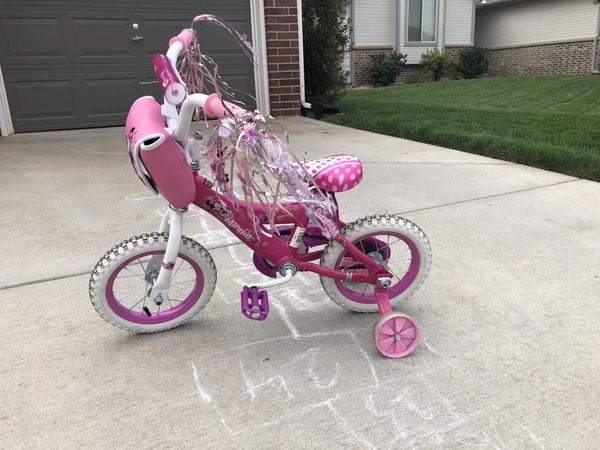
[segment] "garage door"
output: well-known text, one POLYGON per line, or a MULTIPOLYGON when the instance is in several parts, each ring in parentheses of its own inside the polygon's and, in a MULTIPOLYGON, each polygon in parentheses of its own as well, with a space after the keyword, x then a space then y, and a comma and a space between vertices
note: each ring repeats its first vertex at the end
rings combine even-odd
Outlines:
MULTIPOLYGON (((210 13, 222 17, 242 33, 251 36, 249 0, 181 0, 170 2, 161 0, 95 1, 33 1, 27 0, 9 1, 3 0, 0 12, 0 65, 3 72, 14 129, 19 132, 122 125, 133 100, 144 95, 153 95, 162 101, 162 95, 157 84, 146 84, 155 79, 151 62, 153 54, 166 52, 169 38, 188 25, 195 14, 210 13)), ((199 39, 204 53, 211 55, 220 66, 223 78, 234 88, 254 94, 254 82, 252 66, 234 41, 225 31, 209 23, 200 27, 199 39)))

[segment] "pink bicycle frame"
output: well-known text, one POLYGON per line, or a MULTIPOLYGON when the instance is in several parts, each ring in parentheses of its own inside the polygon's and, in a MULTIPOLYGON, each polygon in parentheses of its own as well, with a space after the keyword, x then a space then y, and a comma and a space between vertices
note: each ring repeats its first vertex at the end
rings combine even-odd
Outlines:
POLYGON ((389 272, 382 267, 373 259, 363 253, 340 232, 341 222, 336 223, 317 210, 317 217, 321 223, 320 226, 327 228, 332 238, 344 246, 353 257, 363 265, 365 269, 350 271, 334 270, 312 262, 321 257, 322 250, 306 253, 298 253, 297 235, 301 237, 310 223, 304 206, 296 202, 285 203, 282 209, 276 210, 274 224, 294 224, 289 242, 277 235, 276 231, 264 227, 270 222, 262 204, 254 203, 254 210, 261 221, 258 232, 254 230, 254 225, 249 218, 245 202, 241 201, 235 204, 227 197, 212 189, 212 183, 199 174, 195 177, 196 195, 193 203, 211 214, 222 223, 247 246, 279 268, 286 263, 291 263, 297 266, 299 270, 312 272, 332 278, 345 280, 351 277, 352 281, 376 284, 379 277, 390 277, 389 272))
MULTIPOLYGON (((165 132, 159 105, 151 99, 143 99, 148 104, 134 104, 128 118, 127 128, 130 151, 137 149, 138 141, 145 145, 148 137, 154 144, 141 154, 141 159, 160 191, 171 204, 171 210, 164 215, 159 232, 169 232, 170 238, 161 266, 160 273, 153 286, 150 297, 167 296, 172 267, 178 253, 182 234, 183 215, 189 203, 193 203, 215 217, 246 245, 267 261, 288 280, 297 270, 313 272, 330 278, 376 285, 380 279, 392 277, 390 273, 380 264, 360 250, 341 233, 342 223, 337 215, 332 221, 318 206, 313 212, 320 224, 311 224, 304 205, 296 202, 286 203, 275 212, 274 217, 270 222, 265 206, 256 202, 252 208, 261 223, 255 224, 250 218, 246 202, 233 200, 211 188, 214 184, 189 168, 177 146, 189 141, 188 134, 193 109, 201 106, 208 115, 223 117, 229 114, 242 115, 246 112, 234 105, 222 102, 216 95, 192 94, 182 103, 172 135, 165 132), (323 249, 306 253, 298 251, 305 232, 308 227, 319 232, 323 245, 327 244, 323 230, 334 240, 340 243, 363 268, 343 271, 324 267, 314 262, 321 257, 323 249), (291 228, 289 241, 266 224, 273 223, 291 228)), ((172 39, 166 58, 156 58, 157 76, 164 89, 174 83, 174 76, 169 76, 169 70, 163 70, 168 61, 174 66, 178 56, 186 52, 194 34, 189 30, 184 30, 172 39)), ((144 171, 137 167, 137 153, 133 151, 132 162, 139 174, 144 171)))

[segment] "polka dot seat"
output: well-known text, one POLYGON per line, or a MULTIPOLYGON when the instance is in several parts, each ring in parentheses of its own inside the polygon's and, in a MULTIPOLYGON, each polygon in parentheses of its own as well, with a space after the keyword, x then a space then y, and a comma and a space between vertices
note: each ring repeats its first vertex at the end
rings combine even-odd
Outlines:
POLYGON ((346 154, 340 154, 314 160, 308 160, 304 161, 304 165, 308 173, 313 177, 315 184, 326 191, 335 192, 341 192, 349 190, 358 185, 362 178, 362 166, 361 162, 357 157, 346 154))

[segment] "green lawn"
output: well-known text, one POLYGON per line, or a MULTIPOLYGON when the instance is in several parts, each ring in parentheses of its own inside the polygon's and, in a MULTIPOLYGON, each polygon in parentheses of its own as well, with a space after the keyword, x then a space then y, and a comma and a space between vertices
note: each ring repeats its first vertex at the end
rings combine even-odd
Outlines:
POLYGON ((375 132, 443 146, 538 167, 593 180, 600 181, 600 76, 557 76, 503 77, 433 82, 354 91, 348 93, 339 101, 342 113, 326 118, 329 122, 375 132))

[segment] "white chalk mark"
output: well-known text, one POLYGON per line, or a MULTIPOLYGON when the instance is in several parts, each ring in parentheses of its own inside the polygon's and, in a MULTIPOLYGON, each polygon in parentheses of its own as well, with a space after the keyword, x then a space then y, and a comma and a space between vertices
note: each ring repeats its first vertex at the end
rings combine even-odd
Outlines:
POLYGON ((360 443, 367 448, 375 450, 378 448, 362 435, 356 432, 356 430, 350 426, 346 420, 336 411, 333 405, 332 399, 328 399, 325 403, 325 406, 329 409, 332 416, 341 426, 341 427, 353 437, 355 441, 360 443))
POLYGON ((196 366, 192 361, 191 363, 193 370, 193 376, 194 380, 200 400, 204 402, 205 403, 211 403, 212 400, 210 396, 202 387, 199 381, 199 378, 196 366))
POLYGON ((143 192, 138 192, 132 193, 126 196, 124 200, 127 201, 136 201, 151 200, 159 198, 156 195, 152 194, 148 194, 148 191, 141 191, 143 192))
POLYGON ((286 401, 289 401, 295 397, 292 394, 289 390, 287 384, 285 380, 282 375, 277 375, 270 377, 264 382, 258 384, 254 384, 249 378, 245 370, 244 364, 240 361, 240 372, 243 378, 246 385, 246 391, 250 396, 252 402, 256 399, 256 393, 257 389, 267 386, 279 386, 287 395, 286 401))
POLYGON ((270 302, 277 310, 281 318, 286 325, 290 331, 291 335, 294 339, 300 339, 301 335, 288 316, 284 306, 280 302, 275 300, 271 300, 270 302))
POLYGON ((377 374, 374 366, 371 359, 368 354, 360 344, 354 333, 354 331, 350 331, 349 334, 353 341, 354 341, 360 352, 367 362, 369 366, 370 371, 372 375, 376 386, 379 387, 379 382, 377 374))
POLYGON ((429 385, 429 387, 440 400, 446 405, 448 412, 451 412, 454 416, 455 420, 456 419, 460 418, 455 407, 445 396, 441 394, 439 389, 432 383, 428 383, 423 374, 419 372, 417 373, 418 377, 422 380, 423 384, 429 385))
POLYGON ((221 350, 203 355, 197 358, 197 360, 203 360, 217 355, 228 354, 232 352, 256 345, 264 344, 288 339, 311 339, 315 337, 341 335, 350 335, 354 332, 361 332, 372 331, 372 328, 347 329, 342 329, 325 332, 318 332, 307 334, 298 334, 298 338, 290 335, 281 336, 259 340, 247 343, 225 350, 221 350))
POLYGON ((269 421, 264 422, 254 427, 250 427, 246 428, 234 433, 236 435, 242 433, 247 433, 252 430, 256 429, 265 428, 279 423, 288 418, 296 418, 303 414, 305 414, 319 408, 327 407, 328 403, 335 400, 339 399, 339 395, 328 399, 324 401, 318 403, 310 404, 292 412, 287 414, 282 415, 276 418, 269 421))
MULTIPOLYGON (((306 299, 307 295, 312 296, 317 293, 314 291, 301 290, 297 288, 287 286, 280 289, 278 293, 283 296, 288 300, 290 305, 297 310, 301 311, 310 310, 315 310, 318 305, 313 301, 306 299)), ((322 292, 321 288, 318 290, 322 292)))
POLYGON ((544 449, 546 449, 545 448, 544 444, 545 440, 543 437, 539 437, 537 436, 527 428, 525 426, 521 425, 521 429, 522 427, 528 434, 532 440, 536 443, 539 448, 544 449))
POLYGON ((366 398, 366 410, 371 413, 375 416, 379 418, 386 418, 390 420, 393 425, 395 435, 392 441, 390 442, 389 447, 393 447, 396 442, 402 439, 406 439, 406 433, 402 426, 402 425, 394 413, 394 411, 384 411, 380 413, 376 410, 375 405, 373 399, 373 393, 366 398))
POLYGON ((296 275, 296 279, 306 286, 314 286, 315 283, 311 280, 310 280, 305 273, 299 273, 296 275))
POLYGON ((339 378, 339 365, 336 361, 335 366, 335 373, 331 381, 327 384, 323 384, 316 374, 313 372, 313 367, 309 367, 308 372, 309 376, 314 383, 316 387, 322 390, 331 388, 336 384, 339 378))
POLYGON ((406 395, 410 395, 410 391, 406 387, 396 398, 391 401, 394 403, 401 403, 405 405, 409 411, 416 413, 420 417, 425 420, 429 421, 433 418, 433 414, 430 408, 421 409, 412 401, 406 395))
POLYGON ((498 440, 500 444, 502 449, 506 448, 506 446, 498 430, 496 420, 492 417, 488 417, 490 425, 494 432, 497 440, 498 440))
POLYGON ((228 246, 227 249, 233 261, 237 266, 237 268, 244 268, 244 269, 250 266, 250 265, 252 265, 247 262, 243 262, 239 257, 237 253, 237 246, 228 246))
POLYGON ((434 348, 428 343, 426 338, 423 338, 423 343, 428 350, 432 353, 441 358, 442 362, 451 368, 455 370, 458 368, 447 358, 444 358, 442 354, 441 354, 434 348))

